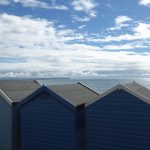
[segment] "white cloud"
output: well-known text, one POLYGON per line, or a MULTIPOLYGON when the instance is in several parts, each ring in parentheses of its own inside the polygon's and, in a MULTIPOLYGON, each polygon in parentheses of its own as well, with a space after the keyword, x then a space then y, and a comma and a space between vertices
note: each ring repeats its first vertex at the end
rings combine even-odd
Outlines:
POLYGON ((79 34, 74 35, 74 31, 69 29, 59 29, 55 28, 53 22, 48 21, 44 19, 34 19, 26 16, 24 17, 20 17, 12 15, 5 14, 1 14, 0 17, 0 36, 1 34, 0 42, 4 44, 9 45, 13 47, 17 45, 19 46, 26 47, 39 46, 37 47, 44 46, 49 46, 54 44, 55 43, 56 43, 55 46, 62 41, 69 40, 79 39, 83 37, 79 34))
POLYGON ((96 3, 92 0, 73 0, 72 5, 75 11, 82 11, 88 13, 90 13, 92 11, 94 11, 92 10, 96 7, 96 3))
POLYGON ((12 3, 20 3, 25 7, 40 8, 50 9, 63 10, 68 10, 68 8, 66 6, 62 5, 55 5, 55 3, 52 3, 51 5, 45 2, 43 2, 39 0, 0 0, 0 5, 8 5, 12 3))
POLYGON ((71 3, 73 7, 74 10, 79 12, 83 12, 87 14, 86 15, 88 16, 84 17, 73 16, 73 19, 80 22, 84 22, 89 21, 93 18, 97 17, 97 12, 98 11, 94 10, 97 5, 97 3, 96 3, 92 0, 73 0, 73 2, 71 3))
POLYGON ((115 26, 107 29, 108 31, 112 30, 110 31, 116 30, 120 30, 125 27, 127 27, 131 24, 128 23, 134 20, 130 17, 128 16, 119 16, 115 18, 115 26))
POLYGON ((80 17, 75 15, 72 16, 73 21, 82 22, 88 22, 93 18, 96 16, 90 14, 89 16, 80 17))
POLYGON ((145 48, 149 48, 150 46, 150 42, 147 46, 145 43, 145 46, 143 42, 143 44, 138 42, 136 42, 134 43, 120 44, 116 45, 118 44, 110 45, 108 45, 107 47, 107 45, 103 47, 102 48, 106 50, 111 50, 115 51, 113 50, 117 51, 115 50, 119 51, 124 50, 128 50, 128 51, 132 49, 145 48))
POLYGON ((84 17, 72 16, 73 20, 77 21, 78 22, 87 22, 91 20, 91 18, 86 16, 87 17, 84 17))
POLYGON ((133 29, 133 31, 134 31, 136 36, 142 39, 142 38, 146 39, 144 38, 150 38, 150 24, 144 23, 139 23, 138 26, 133 29))
POLYGON ((97 17, 97 11, 91 11, 89 14, 90 18, 94 18, 97 17))
POLYGON ((150 7, 150 0, 139 0, 139 4, 147 7, 150 7))
POLYGON ((6 5, 10 4, 10 1, 8 0, 0 0, 0 5, 6 5))
POLYGON ((38 0, 13 0, 15 4, 16 3, 20 3, 25 7, 36 7, 47 8, 48 6, 48 4, 44 2, 42 2, 38 0))
POLYGON ((115 42, 126 41, 136 40, 139 38, 133 35, 127 34, 122 34, 124 35, 113 36, 109 35, 103 38, 90 38, 87 40, 94 42, 110 42, 117 41, 115 42))
POLYGON ((82 25, 77 28, 82 29, 86 27, 86 25, 82 25))
POLYGON ((132 30, 133 34, 124 34, 116 36, 113 36, 109 35, 105 37, 101 38, 90 38, 86 39, 89 41, 96 42, 112 42, 116 41, 117 42, 126 41, 130 42, 129 41, 139 40, 144 41, 142 40, 149 42, 150 36, 150 24, 146 23, 139 23, 136 26, 132 27, 132 28, 131 32, 132 30))
POLYGON ((118 16, 115 20, 116 25, 118 25, 123 24, 127 22, 132 21, 132 18, 131 18, 127 16, 118 16))
MULTIPOLYGON (((60 28, 56 26, 53 22, 48 21, 44 19, 37 19, 25 16, 26 17, 22 17, 6 14, 0 14, 0 19, 0 76, 23 77, 39 77, 74 76, 84 76, 82 77, 91 76, 98 76, 105 75, 110 71, 112 75, 116 72, 121 75, 122 71, 129 73, 133 69, 142 69, 144 73, 149 70, 150 58, 150 53, 139 53, 127 51, 107 51, 103 49, 98 46, 93 46, 92 44, 80 43, 83 40, 85 40, 84 34, 79 33, 76 31, 70 29, 60 28), (73 42, 72 44, 71 40, 79 40, 80 42, 73 42), (112 71, 115 70, 115 72, 112 71)), ((136 33, 139 33, 141 30, 137 29, 136 33)))
POLYGON ((119 30, 123 28, 124 27, 128 27, 129 25, 129 21, 130 23, 133 19, 131 17, 127 16, 119 16, 115 18, 115 27, 112 27, 106 30, 119 30))
MULTIPOLYGON (((67 50, 58 52, 54 51, 50 51, 49 53, 45 51, 42 52, 40 57, 37 56, 37 52, 32 51, 31 49, 29 53, 34 53, 35 56, 29 59, 27 62, 23 63, 14 63, 10 64, 10 63, 1 64, 3 71, 1 71, 1 76, 6 74, 6 72, 8 76, 27 77, 55 77, 59 76, 80 77, 85 77, 90 76, 94 77, 104 75, 108 76, 107 72, 108 74, 109 72, 109 77, 113 74, 118 75, 118 73, 123 74, 121 75, 126 74, 126 77, 131 75, 134 73, 133 70, 143 69, 140 73, 145 73, 149 71, 150 56, 149 54, 145 55, 135 54, 137 53, 123 52, 113 52, 97 51, 92 48, 91 51, 89 47, 85 48, 83 45, 84 49, 83 48, 82 53, 79 49, 75 51, 71 49, 68 52, 67 50), (3 70, 7 68, 7 70, 3 70)), ((82 49, 82 45, 78 45, 78 48, 82 49)), ((76 45, 72 45, 72 47, 76 48, 76 45)))

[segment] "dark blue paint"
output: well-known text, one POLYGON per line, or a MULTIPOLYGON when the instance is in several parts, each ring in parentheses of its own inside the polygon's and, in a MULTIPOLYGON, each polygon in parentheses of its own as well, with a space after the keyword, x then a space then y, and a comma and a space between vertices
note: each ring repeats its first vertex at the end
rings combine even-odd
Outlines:
POLYGON ((122 90, 116 90, 103 98, 100 100, 90 105, 86 108, 86 131, 87 131, 86 135, 87 139, 87 150, 149 150, 150 148, 150 105, 130 94, 122 90))
POLYGON ((12 150, 21 150, 20 147, 20 114, 17 104, 19 103, 12 103, 12 107, 11 105, 12 109, 12 123, 11 121, 12 125, 12 150))
POLYGON ((43 93, 38 94, 35 96, 28 102, 21 107, 21 119, 21 150, 75 150, 77 146, 76 130, 75 121, 75 111, 72 110, 68 107, 62 104, 62 102, 58 100, 52 95, 46 92, 41 92, 43 93))
POLYGON ((12 144, 11 138, 12 134, 11 121, 12 118, 11 113, 12 110, 10 105, 6 102, 4 98, 0 96, 0 150, 11 150, 12 144))
POLYGON ((85 138, 86 133, 85 128, 86 125, 85 122, 86 124, 85 119, 85 108, 84 104, 79 106, 76 108, 76 128, 77 142, 77 150, 85 150, 86 145, 85 141, 86 137, 85 138))

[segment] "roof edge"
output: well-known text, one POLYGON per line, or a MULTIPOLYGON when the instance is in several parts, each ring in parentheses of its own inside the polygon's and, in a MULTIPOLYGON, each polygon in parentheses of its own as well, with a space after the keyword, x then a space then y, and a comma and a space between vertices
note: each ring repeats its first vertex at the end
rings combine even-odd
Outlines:
POLYGON ((97 92, 92 89, 86 85, 80 82, 77 82, 77 84, 79 84, 86 88, 92 92, 98 95, 99 95, 101 94, 97 92))
MULTIPOLYGON (((52 96, 54 96, 61 99, 62 100, 63 100, 70 105, 74 106, 75 107, 79 106, 77 105, 76 105, 73 103, 72 103, 68 100, 64 98, 60 95, 51 89, 46 86, 44 87, 50 92, 52 93, 49 93, 54 95, 52 96)), ((81 105, 81 104, 80 103, 80 105, 81 105)))
POLYGON ((75 106, 69 102, 65 99, 63 98, 59 95, 45 86, 44 85, 38 89, 25 98, 20 102, 19 101, 18 107, 22 107, 23 106, 33 98, 37 95, 43 92, 49 93, 48 94, 53 96, 53 97, 58 99, 58 101, 60 101, 64 105, 69 108, 73 110, 75 109, 73 108, 77 106, 75 106))
POLYGON ((12 101, 11 100, 5 93, 1 88, 0 90, 0 94, 9 105, 12 105, 12 101))
POLYGON ((111 88, 103 93, 97 98, 92 100, 84 106, 87 107, 97 101, 101 99, 106 96, 112 92, 116 90, 121 90, 122 89, 134 96, 140 99, 149 104, 150 104, 150 99, 149 99, 142 95, 138 93, 126 86, 122 84, 117 84, 117 85, 111 88))
POLYGON ((121 88, 122 85, 120 84, 116 84, 118 85, 114 86, 103 93, 96 98, 92 100, 85 104, 85 107, 87 107, 97 101, 101 99, 109 94, 114 91, 118 89, 122 89, 121 88))
POLYGON ((140 99, 149 104, 150 104, 150 99, 149 99, 146 97, 131 89, 125 85, 121 85, 124 87, 124 90, 135 96, 140 99))
POLYGON ((40 84, 40 82, 36 79, 32 81, 36 82, 39 86, 40 85, 41 86, 45 84, 40 84))

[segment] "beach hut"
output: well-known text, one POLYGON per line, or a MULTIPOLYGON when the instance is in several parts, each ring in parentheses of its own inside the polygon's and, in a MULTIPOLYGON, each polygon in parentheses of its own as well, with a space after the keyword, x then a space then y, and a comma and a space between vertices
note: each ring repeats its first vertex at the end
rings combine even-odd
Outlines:
POLYGON ((39 89, 33 93, 19 104, 20 114, 20 134, 21 150, 85 150, 85 113, 84 104, 91 100, 96 98, 99 94, 79 83, 77 84, 55 85, 46 87, 44 86, 39 89))
POLYGON ((136 82, 124 85, 118 85, 103 93, 97 98, 86 105, 86 136, 87 150, 150 150, 150 90, 137 83, 136 82))
POLYGON ((41 86, 35 81, 29 80, 0 80, 0 150, 16 150, 20 149, 18 147, 19 143, 18 142, 19 137, 18 130, 18 121, 20 121, 16 118, 18 117, 16 104, 29 95, 41 86))

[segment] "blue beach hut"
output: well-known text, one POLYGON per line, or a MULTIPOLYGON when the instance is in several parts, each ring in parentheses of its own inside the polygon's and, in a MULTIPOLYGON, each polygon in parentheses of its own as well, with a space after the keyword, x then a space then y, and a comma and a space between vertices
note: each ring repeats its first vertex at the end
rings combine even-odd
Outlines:
POLYGON ((33 93, 21 102, 20 102, 18 106, 20 110, 20 138, 21 150, 85 150, 85 113, 84 104, 91 100, 96 98, 99 94, 79 83, 77 84, 56 85, 44 87, 44 86, 39 89, 33 93))
POLYGON ((86 140, 87 150, 150 150, 150 90, 135 82, 128 84, 122 85, 120 84, 103 93, 97 98, 89 102, 86 106, 86 140))
POLYGON ((19 128, 18 124, 19 124, 17 107, 17 103, 18 103, 22 100, 40 87, 40 85, 34 80, 0 80, 0 150, 21 150, 19 149, 19 145, 20 143, 18 142, 19 138, 19 128))

